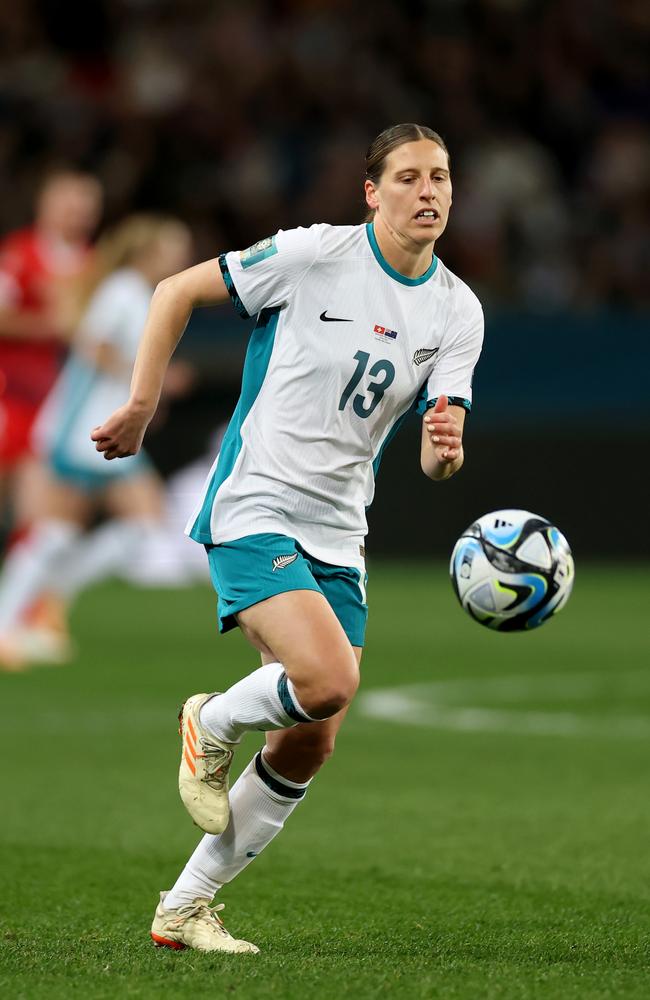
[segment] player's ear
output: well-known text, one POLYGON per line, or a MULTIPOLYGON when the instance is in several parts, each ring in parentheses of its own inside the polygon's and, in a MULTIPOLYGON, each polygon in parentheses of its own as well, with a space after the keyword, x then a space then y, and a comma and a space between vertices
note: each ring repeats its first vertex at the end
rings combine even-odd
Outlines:
POLYGON ((364 186, 366 201, 369 208, 376 210, 379 206, 376 187, 373 181, 366 179, 364 186))

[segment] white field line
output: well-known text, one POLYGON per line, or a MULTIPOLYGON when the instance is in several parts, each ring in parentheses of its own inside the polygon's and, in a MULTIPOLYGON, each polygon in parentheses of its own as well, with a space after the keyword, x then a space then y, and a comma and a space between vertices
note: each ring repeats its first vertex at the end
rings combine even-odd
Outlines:
POLYGON ((590 696, 625 695, 630 698, 650 693, 650 671, 639 670, 610 675, 594 673, 517 676, 428 683, 375 690, 362 694, 357 700, 357 710, 367 717, 411 725, 454 731, 573 736, 590 736, 641 739, 650 737, 650 715, 581 714, 575 703, 590 696), (572 702, 572 711, 547 712, 516 708, 493 708, 480 703, 493 700, 514 704, 549 697, 572 702))

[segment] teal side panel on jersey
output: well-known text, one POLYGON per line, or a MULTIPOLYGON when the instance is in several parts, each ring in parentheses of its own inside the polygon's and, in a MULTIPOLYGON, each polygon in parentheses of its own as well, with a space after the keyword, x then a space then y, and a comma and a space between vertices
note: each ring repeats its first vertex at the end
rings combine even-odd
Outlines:
POLYGON ((241 394, 223 440, 217 465, 198 516, 193 525, 190 535, 197 542, 208 543, 212 542, 211 529, 211 521, 212 509, 217 491, 222 484, 231 474, 242 446, 241 431, 242 426, 260 392, 269 365, 274 343, 280 308, 261 310, 249 342, 243 370, 241 394))
POLYGON ((416 398, 409 408, 397 419, 390 429, 381 445, 377 455, 373 461, 373 474, 376 479, 383 454, 385 449, 395 436, 409 415, 414 412, 418 413, 422 412, 419 407, 426 401, 426 383, 420 390, 416 398))
POLYGON ((397 281, 407 286, 416 286, 425 282, 435 273, 438 261, 437 257, 433 255, 431 264, 425 273, 419 277, 415 278, 409 278, 403 275, 391 266, 384 257, 378 245, 374 231, 374 227, 372 223, 367 223, 366 228, 367 237, 374 255, 377 261, 385 273, 397 281))
POLYGON ((59 415, 60 424, 52 445, 51 452, 55 453, 65 448, 80 409, 90 394, 97 378, 97 370, 73 355, 66 368, 64 376, 64 387, 62 411, 59 415))

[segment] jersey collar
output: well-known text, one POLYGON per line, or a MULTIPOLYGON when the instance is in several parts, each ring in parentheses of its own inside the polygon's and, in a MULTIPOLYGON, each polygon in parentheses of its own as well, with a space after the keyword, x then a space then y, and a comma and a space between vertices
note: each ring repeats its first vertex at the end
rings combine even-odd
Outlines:
POLYGON ((397 281, 408 286, 413 286, 420 285, 427 281, 436 271, 438 260, 434 253, 431 264, 425 273, 416 278, 410 278, 403 275, 391 266, 386 260, 382 254, 376 239, 373 222, 366 223, 366 231, 367 237, 376 260, 385 273, 397 281))

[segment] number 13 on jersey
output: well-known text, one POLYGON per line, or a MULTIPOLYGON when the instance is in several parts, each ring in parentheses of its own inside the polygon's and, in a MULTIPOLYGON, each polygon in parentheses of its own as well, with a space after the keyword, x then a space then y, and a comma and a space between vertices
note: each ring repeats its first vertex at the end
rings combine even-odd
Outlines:
MULTIPOLYGON (((352 404, 355 413, 362 418, 368 418, 373 412, 394 380, 395 376, 395 368, 391 361, 385 359, 381 359, 372 364, 368 371, 368 375, 373 378, 381 376, 380 380, 370 382, 366 388, 365 394, 358 393, 353 397, 352 404), (368 393, 372 394, 368 400, 368 393)), ((352 394, 359 384, 366 371, 371 356, 366 352, 360 350, 353 356, 357 363, 356 369, 343 392, 338 407, 339 411, 344 410, 352 394)))

